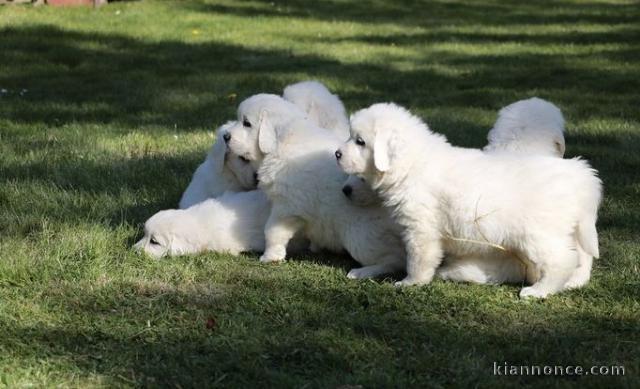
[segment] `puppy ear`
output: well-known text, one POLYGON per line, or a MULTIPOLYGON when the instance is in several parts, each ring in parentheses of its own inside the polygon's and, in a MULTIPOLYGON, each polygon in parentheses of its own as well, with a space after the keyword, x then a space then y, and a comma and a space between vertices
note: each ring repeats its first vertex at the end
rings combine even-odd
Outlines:
POLYGON ((565 144, 563 140, 557 139, 556 139, 554 143, 554 145, 560 157, 563 157, 565 152, 565 144))
POLYGON ((373 153, 374 159, 374 164, 377 170, 381 172, 384 172, 388 170, 390 166, 390 154, 389 150, 390 130, 382 128, 376 135, 374 143, 373 153))
POLYGON ((212 148, 210 153, 211 159, 214 165, 216 173, 221 173, 223 170, 227 152, 226 144, 223 139, 223 130, 218 130, 216 140, 212 148))
POLYGON ((263 110, 260 114, 259 122, 258 127, 258 144, 260 151, 266 154, 270 153, 275 151, 276 145, 276 134, 275 129, 268 119, 267 111, 263 110))

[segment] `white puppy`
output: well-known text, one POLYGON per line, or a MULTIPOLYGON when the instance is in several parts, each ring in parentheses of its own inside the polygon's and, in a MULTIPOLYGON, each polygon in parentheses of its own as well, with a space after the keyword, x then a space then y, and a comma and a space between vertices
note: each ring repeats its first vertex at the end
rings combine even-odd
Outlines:
POLYGON ((223 137, 227 129, 233 127, 237 122, 229 121, 216 130, 216 140, 204 161, 198 167, 194 173, 189 185, 183 194, 179 203, 180 209, 186 209, 209 198, 217 197, 226 191, 244 191, 256 188, 255 171, 246 160, 239 156, 229 152, 224 141, 223 137))
POLYGON ((262 130, 270 131, 283 126, 295 119, 306 118, 306 113, 297 106, 279 96, 270 94, 258 94, 245 99, 239 106, 237 111, 238 122, 225 130, 227 145, 231 152, 244 158, 257 170, 261 163, 264 155, 258 146, 258 133, 262 130))
MULTIPOLYGON (((564 119, 561 112, 555 105, 540 98, 535 97, 529 99, 517 101, 501 109, 496 122, 488 134, 488 143, 483 150, 488 153, 495 152, 513 152, 525 155, 545 155, 562 157, 565 150, 564 127, 564 119)), ((354 204, 362 206, 373 206, 381 203, 380 199, 362 179, 351 174, 343 186, 343 192, 354 204)))
POLYGON ((264 250, 264 226, 270 212, 270 205, 269 201, 262 191, 256 190, 245 192, 226 192, 215 199, 208 199, 186 209, 160 211, 145 222, 144 237, 134 245, 135 249, 146 253, 154 257, 172 256, 198 253, 207 251, 226 252, 233 254, 249 251, 255 251, 260 252, 264 250))
POLYGON ((562 158, 565 151, 564 126, 564 119, 559 108, 553 104, 540 98, 536 97, 518 101, 501 109, 497 120, 488 134, 488 144, 483 150, 487 152, 507 151, 533 155, 548 155, 562 158))
POLYGON ((285 258, 287 244, 297 231, 302 231, 316 247, 323 248, 336 252, 345 250, 364 267, 349 271, 348 278, 367 278, 401 269, 404 265, 404 253, 399 234, 383 208, 368 209, 354 206, 340 193, 340 188, 346 176, 335 163, 334 151, 343 142, 329 131, 315 126, 307 120, 299 119, 277 129, 263 126, 258 133, 260 151, 265 156, 258 171, 259 186, 272 201, 271 213, 265 227, 266 249, 260 260, 264 262, 280 261, 285 258))
POLYGON ((520 296, 544 297, 562 290, 588 276, 593 257, 598 257, 598 240, 595 225, 601 194, 601 183, 594 171, 585 161, 577 159, 567 160, 542 156, 522 156, 511 153, 486 154, 478 150, 452 147, 442 135, 432 133, 424 123, 404 109, 392 104, 376 104, 355 114, 351 118, 351 139, 335 153, 340 165, 348 173, 364 177, 392 211, 393 219, 404 229, 403 238, 407 254, 407 277, 397 285, 428 284, 442 261, 444 251, 456 258, 484 258, 499 250, 526 263, 528 279, 534 284, 521 290, 520 296))
POLYGON ((349 123, 345 108, 339 97, 333 94, 321 83, 317 81, 304 81, 287 86, 283 92, 283 98, 288 101, 293 103, 303 110, 307 114, 307 118, 322 128, 334 130, 336 134, 343 134, 345 141, 349 136, 349 123))

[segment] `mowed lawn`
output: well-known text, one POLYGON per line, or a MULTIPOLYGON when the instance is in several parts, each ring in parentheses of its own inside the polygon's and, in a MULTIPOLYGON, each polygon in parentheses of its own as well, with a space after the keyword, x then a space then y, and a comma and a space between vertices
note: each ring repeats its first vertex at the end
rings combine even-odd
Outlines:
POLYGON ((636 1, 347 1, 230 1, 116 2, 98 9, 0 6, 0 387, 172 386, 177 387, 504 387, 636 387, 640 386, 640 7, 636 1), (350 112, 384 100, 405 105, 457 145, 481 148, 501 106, 536 95, 558 104, 567 119, 567 157, 584 156, 600 173, 606 189, 598 223, 602 257, 596 261, 589 286, 536 302, 518 299, 519 285, 493 287, 436 281, 425 287, 394 289, 393 280, 351 281, 344 276, 355 264, 346 257, 302 255, 280 265, 259 265, 256 254, 238 257, 210 254, 153 261, 129 250, 141 233, 141 224, 158 210, 175 207, 192 173, 212 143, 216 126, 234 117, 237 102, 257 92, 279 93, 286 84, 310 78, 322 81, 341 96, 350 112), (493 363, 521 365, 624 365, 625 377, 494 377, 493 363))

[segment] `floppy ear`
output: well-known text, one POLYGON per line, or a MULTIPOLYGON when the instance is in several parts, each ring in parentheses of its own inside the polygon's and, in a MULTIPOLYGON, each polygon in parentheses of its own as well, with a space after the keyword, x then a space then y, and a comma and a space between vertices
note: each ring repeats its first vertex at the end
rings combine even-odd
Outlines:
POLYGON ((227 150, 226 144, 222 138, 224 131, 220 130, 218 134, 217 133, 216 141, 213 146, 210 153, 211 158, 213 163, 215 167, 215 172, 220 173, 223 171, 227 150))
POLYGON ((564 142, 558 139, 554 142, 554 145, 560 156, 561 157, 563 157, 565 152, 565 146, 564 142))
POLYGON ((390 166, 390 154, 389 150, 390 130, 382 128, 376 135, 374 143, 373 153, 374 157, 374 164, 377 170, 381 172, 384 172, 388 170, 390 166))
POLYGON ((276 145, 276 133, 275 128, 270 122, 267 117, 267 111, 263 110, 260 114, 259 122, 258 127, 258 144, 260 151, 266 154, 270 153, 275 151, 276 145))

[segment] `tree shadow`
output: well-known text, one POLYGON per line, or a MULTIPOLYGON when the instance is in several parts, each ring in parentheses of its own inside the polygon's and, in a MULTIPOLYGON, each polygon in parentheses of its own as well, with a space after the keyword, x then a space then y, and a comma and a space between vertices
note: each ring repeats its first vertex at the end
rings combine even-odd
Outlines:
POLYGON ((634 23, 638 12, 637 8, 632 4, 610 4, 594 2, 578 2, 548 0, 524 3, 514 0, 502 1, 498 0, 479 2, 433 0, 416 2, 412 0, 384 1, 356 1, 333 0, 314 2, 299 0, 284 0, 275 2, 268 0, 242 0, 229 3, 197 2, 187 3, 195 9, 204 12, 235 15, 249 17, 290 17, 332 21, 351 21, 365 23, 387 23, 429 27, 444 25, 467 24, 472 20, 477 24, 484 26, 503 26, 529 24, 536 25, 558 23, 582 23, 605 24, 634 23))
MULTIPOLYGON (((323 285, 314 280, 274 285, 274 278, 244 274, 241 288, 212 284, 176 285, 151 281, 113 283, 96 287, 91 293, 72 286, 45 294, 47 309, 66 312, 66 322, 44 326, 1 324, 6 330, 0 344, 16 361, 31 361, 42 357, 71 364, 81 377, 97 374, 106 378, 108 384, 194 387, 213 385, 242 387, 260 382, 263 387, 308 385, 315 386, 354 384, 379 387, 472 385, 481 377, 483 382, 502 386, 506 377, 492 376, 494 362, 518 365, 625 365, 627 377, 590 377, 589 383, 627 384, 638 367, 629 364, 635 356, 635 342, 627 342, 636 331, 638 322, 627 317, 609 317, 575 308, 553 306, 552 318, 543 323, 531 322, 530 313, 517 313, 518 306, 534 306, 538 303, 503 301, 491 312, 474 303, 474 297, 433 286, 429 294, 389 288, 323 285)), ((508 383, 522 385, 585 382, 585 377, 509 377, 508 383)))

